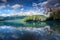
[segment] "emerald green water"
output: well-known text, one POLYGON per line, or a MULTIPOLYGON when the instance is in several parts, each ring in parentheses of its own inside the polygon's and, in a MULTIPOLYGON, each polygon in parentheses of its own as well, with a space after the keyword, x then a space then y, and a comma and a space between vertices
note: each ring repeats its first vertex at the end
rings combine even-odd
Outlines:
POLYGON ((22 27, 27 27, 30 28, 28 27, 37 28, 42 28, 40 27, 44 28, 45 26, 49 26, 51 29, 58 30, 59 32, 60 28, 60 21, 48 21, 46 22, 25 22, 21 23, 9 22, 0 22, 0 26, 9 26, 17 28, 22 27))

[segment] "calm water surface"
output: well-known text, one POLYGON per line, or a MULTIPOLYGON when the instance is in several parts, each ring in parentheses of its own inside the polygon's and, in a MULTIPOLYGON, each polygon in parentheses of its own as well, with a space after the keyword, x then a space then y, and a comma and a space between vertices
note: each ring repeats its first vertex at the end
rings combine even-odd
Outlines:
POLYGON ((5 22, 0 22, 0 40, 60 40, 60 21, 50 21, 48 22, 35 22, 21 23, 15 23, 9 22, 11 23, 5 22))

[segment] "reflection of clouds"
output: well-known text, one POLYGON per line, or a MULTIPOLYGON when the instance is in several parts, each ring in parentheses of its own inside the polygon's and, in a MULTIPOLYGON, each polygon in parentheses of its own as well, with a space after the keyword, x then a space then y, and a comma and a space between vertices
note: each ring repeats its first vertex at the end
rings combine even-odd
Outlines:
POLYGON ((16 35, 12 35, 12 38, 17 39, 20 37, 16 35))
POLYGON ((48 32, 44 29, 47 28, 50 30, 50 26, 43 27, 39 28, 35 28, 29 27, 31 28, 27 27, 20 27, 19 29, 17 28, 12 27, 8 26, 1 26, 0 29, 0 38, 4 40, 7 39, 16 40, 20 39, 18 40, 23 39, 25 40, 29 38, 33 37, 33 39, 38 38, 35 40, 39 40, 41 37, 41 40, 45 40, 45 39, 48 40, 52 39, 53 40, 54 37, 54 39, 58 39, 59 40, 60 35, 55 35, 55 33, 53 37, 53 35, 48 35, 47 37, 46 32, 48 32), (20 28, 21 28, 21 29, 20 30, 20 28), (32 35, 33 35, 33 36, 32 37, 32 35), (52 36, 52 37, 51 38, 51 36, 52 36), (55 38, 55 37, 56 37, 57 38, 55 38), (24 39, 24 38, 25 38, 26 39, 24 39), (47 38, 48 39, 46 39, 46 38, 47 38))
MULTIPOLYGON (((0 27, 0 30, 2 30, 4 34, 5 33, 11 33, 9 32, 13 33, 18 31, 15 30, 20 30, 22 36, 24 33, 21 31, 24 31, 35 32, 39 33, 40 35, 44 35, 46 32, 45 28, 47 28, 49 31, 49 26, 47 27, 41 28, 35 28, 29 27, 31 28, 27 27, 21 27, 17 28, 13 27, 8 26, 10 27, 6 26, 2 26, 4 27, 0 27)), ((16 32, 14 35, 11 36, 15 38, 14 36, 16 36, 16 32)))
POLYGON ((3 29, 4 30, 5 28, 8 32, 8 28, 10 30, 14 29, 10 26, 0 26, 0 30, 3 29))
POLYGON ((46 26, 43 28, 50 30, 50 26, 46 26))
POLYGON ((27 27, 19 27, 15 28, 17 27, 7 26, 0 26, 0 30, 2 29, 11 30, 15 29, 14 30, 16 29, 17 30, 23 31, 21 30, 33 31, 38 31, 45 30, 47 28, 49 30, 50 30, 50 26, 43 27, 39 28, 27 27))
POLYGON ((0 38, 4 39, 6 37, 4 35, 0 34, 0 38))

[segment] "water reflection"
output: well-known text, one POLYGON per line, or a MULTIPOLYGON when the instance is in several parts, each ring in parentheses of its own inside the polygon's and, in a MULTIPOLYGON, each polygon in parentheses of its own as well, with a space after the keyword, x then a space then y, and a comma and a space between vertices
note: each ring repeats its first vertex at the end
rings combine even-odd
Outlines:
POLYGON ((31 22, 27 23, 29 22, 20 23, 8 22, 0 22, 0 26, 7 25, 5 26, 9 26, 20 27, 42 27, 47 26, 46 22, 39 22, 41 23, 35 22, 31 22))
POLYGON ((12 23, 4 22, 0 22, 0 40, 60 40, 60 30, 59 32, 60 28, 60 22, 56 22, 50 21, 51 22, 46 22, 34 23, 35 22, 31 23, 32 22, 26 23, 12 23))
POLYGON ((47 26, 46 22, 28 22, 24 24, 25 26, 36 27, 42 27, 47 26))
POLYGON ((51 29, 49 28, 51 27, 47 26, 43 28, 31 28, 27 27, 27 28, 24 27, 21 29, 20 30, 14 27, 8 26, 1 26, 0 29, 0 40, 60 40, 60 34, 50 34, 51 29), (47 30, 46 31, 46 29, 47 29, 47 30), (48 34, 48 32, 49 32, 49 33, 48 34))

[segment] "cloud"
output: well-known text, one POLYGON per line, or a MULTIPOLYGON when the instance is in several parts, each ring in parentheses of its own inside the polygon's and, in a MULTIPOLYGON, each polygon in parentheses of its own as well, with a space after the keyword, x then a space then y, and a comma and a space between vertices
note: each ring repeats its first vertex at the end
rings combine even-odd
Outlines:
POLYGON ((36 7, 38 4, 37 3, 33 3, 33 5, 31 5, 36 7))
POLYGON ((1 6, 0 4, 0 9, 7 8, 8 8, 8 9, 12 7, 8 4, 7 5, 3 4, 1 6))
POLYGON ((34 9, 34 15, 36 12, 36 15, 42 15, 44 11, 43 7, 41 7, 41 3, 33 3, 32 5, 34 9))
POLYGON ((2 0, 3 2, 7 2, 7 0, 2 0))
POLYGON ((4 5, 0 6, 0 9, 2 9, 6 7, 7 6, 4 5))
POLYGON ((9 8, 18 9, 21 8, 19 9, 24 10, 23 5, 17 4, 11 6, 10 4, 2 4, 1 6, 0 4, 0 9, 6 8, 11 9, 9 8))
POLYGON ((60 4, 58 3, 57 3, 53 6, 58 7, 60 7, 60 4))
POLYGON ((57 9, 59 5, 60 7, 60 0, 48 0, 43 2, 42 1, 41 6, 44 7, 48 8, 51 7, 57 7, 57 9))
POLYGON ((5 6, 10 7, 12 6, 8 4, 5 6))
POLYGON ((21 11, 25 10, 23 9, 25 8, 21 8, 21 11))
POLYGON ((1 0, 0 1, 0 3, 6 3, 1 0))
POLYGON ((6 8, 6 4, 4 4, 8 1, 6 0, 0 0, 0 9, 6 8))
POLYGON ((0 5, 5 4, 7 1, 8 0, 0 0, 0 5))
POLYGON ((16 4, 11 7, 15 9, 23 7, 22 5, 16 4))
POLYGON ((13 14, 6 14, 2 13, 0 16, 6 17, 9 16, 13 16, 13 14))
POLYGON ((49 1, 44 1, 46 2, 42 2, 40 5, 44 7, 48 2, 49 1))
POLYGON ((9 15, 5 14, 1 14, 0 16, 4 16, 5 17, 9 15))

